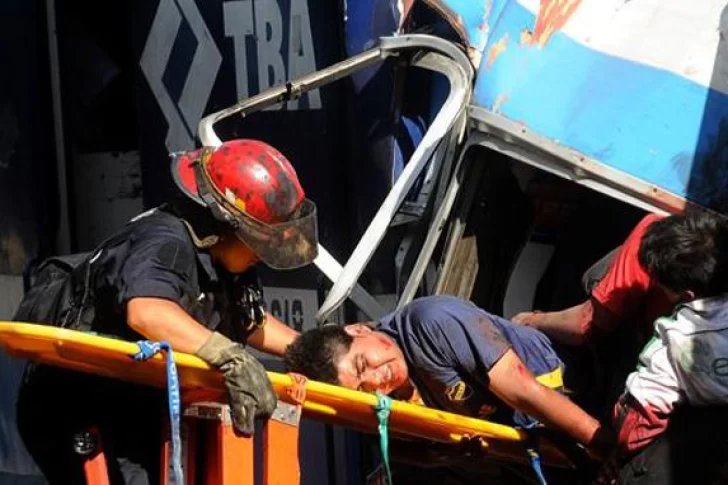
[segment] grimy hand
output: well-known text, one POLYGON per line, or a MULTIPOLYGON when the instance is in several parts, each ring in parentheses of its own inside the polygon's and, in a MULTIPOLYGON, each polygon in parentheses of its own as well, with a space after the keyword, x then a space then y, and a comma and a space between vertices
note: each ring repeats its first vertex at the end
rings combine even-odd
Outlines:
POLYGON ((263 366, 247 352, 242 344, 233 342, 216 331, 200 349, 196 355, 223 372, 225 381, 228 391, 233 423, 236 430, 245 435, 252 435, 255 430, 255 419, 270 417, 277 404, 277 398, 263 366))

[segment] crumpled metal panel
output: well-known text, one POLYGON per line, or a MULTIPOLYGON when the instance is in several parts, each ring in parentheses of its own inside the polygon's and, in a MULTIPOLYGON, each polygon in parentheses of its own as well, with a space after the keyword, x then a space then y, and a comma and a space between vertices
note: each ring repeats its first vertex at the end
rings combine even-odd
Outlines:
POLYGON ((479 65, 473 104, 522 125, 530 133, 579 153, 590 160, 635 177, 653 188, 723 211, 728 210, 728 55, 725 38, 728 22, 726 0, 639 2, 618 0, 426 0, 442 9, 454 25, 460 25, 470 46, 480 54, 479 65))

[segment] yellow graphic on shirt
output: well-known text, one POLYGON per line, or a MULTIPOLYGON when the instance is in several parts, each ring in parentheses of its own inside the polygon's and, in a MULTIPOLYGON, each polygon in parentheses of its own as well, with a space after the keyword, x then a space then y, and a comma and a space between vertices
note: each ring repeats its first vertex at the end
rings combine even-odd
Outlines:
POLYGON ((455 384, 446 388, 445 393, 446 396, 451 402, 460 404, 464 402, 472 396, 472 390, 464 381, 460 381, 455 384))

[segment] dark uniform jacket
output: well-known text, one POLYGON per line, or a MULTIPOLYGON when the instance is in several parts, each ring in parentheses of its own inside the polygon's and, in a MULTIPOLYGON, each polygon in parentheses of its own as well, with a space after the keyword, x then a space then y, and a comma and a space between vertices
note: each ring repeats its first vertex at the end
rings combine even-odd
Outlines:
MULTIPOLYGON (((207 252, 196 247, 184 222, 179 218, 162 210, 153 210, 128 223, 121 231, 85 257, 66 275, 44 272, 27 294, 38 291, 40 298, 27 297, 16 316, 16 320, 28 320, 38 315, 43 323, 87 331, 132 341, 145 339, 126 325, 126 304, 134 297, 163 298, 177 303, 200 323, 235 340, 244 342, 248 335, 245 324, 251 305, 240 304, 241 299, 249 302, 251 290, 259 298, 255 274, 232 275, 214 264, 207 252)), ((166 398, 164 391, 48 366, 29 364, 18 398, 18 422, 22 437, 34 458, 45 472, 62 483, 74 483, 79 457, 72 452, 73 435, 86 427, 96 425, 120 462, 147 469, 150 477, 158 476, 159 449, 166 398)), ((259 314, 264 310, 260 307, 254 312, 259 314)))

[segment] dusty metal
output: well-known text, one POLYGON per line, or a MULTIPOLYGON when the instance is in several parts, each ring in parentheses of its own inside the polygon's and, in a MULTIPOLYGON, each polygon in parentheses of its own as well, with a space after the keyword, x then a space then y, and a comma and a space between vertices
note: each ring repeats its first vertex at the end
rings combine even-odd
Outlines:
MULTIPOLYGON (((451 80, 452 88, 445 105, 449 110, 443 109, 411 159, 405 172, 393 190, 394 194, 379 211, 385 214, 395 211, 418 175, 456 119, 464 115, 464 108, 468 101, 472 83, 473 69, 467 58, 459 47, 443 39, 426 35, 405 35, 382 38, 374 48, 322 70, 268 90, 248 99, 242 100, 230 107, 206 116, 199 124, 199 136, 204 146, 215 147, 222 143, 214 130, 214 124, 236 114, 246 116, 274 105, 288 101, 308 91, 336 81, 389 57, 413 51, 419 55, 413 56, 412 66, 443 73, 451 80)), ((315 263, 324 274, 335 283, 317 316, 317 322, 325 321, 349 296, 371 318, 377 318, 384 313, 382 307, 362 288, 357 284, 357 280, 378 245, 392 218, 391 214, 377 218, 370 225, 372 231, 365 235, 343 269, 324 247, 319 244, 319 255, 315 263)))
POLYGON ((429 161, 440 143, 451 131, 461 117, 465 115, 465 108, 470 98, 472 79, 472 68, 464 53, 453 44, 438 38, 427 36, 404 36, 382 39, 380 45, 383 50, 395 50, 411 48, 420 49, 427 53, 413 60, 412 66, 443 73, 450 83, 450 90, 443 106, 374 217, 347 262, 341 275, 332 288, 316 316, 317 321, 323 322, 346 300, 383 237, 393 218, 412 185, 429 161))
POLYGON ((651 184, 589 158, 574 150, 560 145, 554 141, 531 132, 527 127, 478 107, 470 107, 471 126, 476 129, 470 135, 474 143, 490 148, 516 159, 615 198, 649 211, 665 214, 680 212, 691 204, 683 198, 668 192, 655 185, 651 184))
POLYGON ((183 413, 185 417, 192 417, 200 419, 219 421, 227 425, 231 424, 232 422, 231 414, 229 405, 216 402, 198 402, 185 407, 183 413))
POLYGON ((467 176, 469 165, 464 163, 465 154, 463 150, 458 158, 455 170, 455 175, 450 181, 442 201, 437 205, 437 209, 431 221, 427 235, 406 285, 402 291, 398 304, 398 309, 412 301, 439 239, 441 235, 464 180, 467 176))
POLYGON ((305 93, 348 76, 354 72, 381 61, 385 57, 392 54, 379 48, 374 48, 335 64, 329 67, 264 91, 253 97, 241 100, 234 105, 206 116, 200 122, 198 126, 198 135, 203 145, 207 147, 216 147, 223 143, 214 131, 215 123, 238 113, 243 117, 274 105, 296 99, 305 93))
POLYGON ((300 407, 283 401, 279 400, 275 409, 270 419, 292 426, 297 426, 299 422, 301 412, 300 407))

